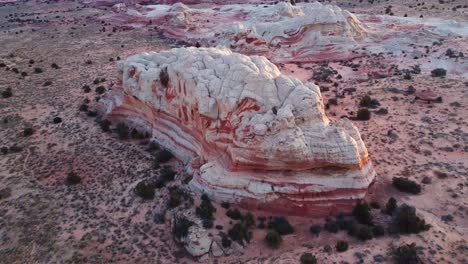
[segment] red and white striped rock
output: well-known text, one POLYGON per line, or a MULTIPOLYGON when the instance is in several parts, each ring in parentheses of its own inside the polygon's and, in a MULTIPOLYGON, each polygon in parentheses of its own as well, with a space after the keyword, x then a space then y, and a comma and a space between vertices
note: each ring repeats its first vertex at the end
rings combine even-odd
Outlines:
POLYGON ((226 49, 206 48, 182 48, 156 53, 144 53, 130 57, 119 65, 122 77, 122 89, 113 91, 111 95, 102 101, 102 106, 109 118, 124 119, 137 126, 152 130, 156 140, 186 163, 188 171, 194 174, 191 187, 207 194, 215 200, 236 202, 248 207, 262 208, 272 211, 297 214, 324 215, 349 209, 354 200, 363 198, 375 175, 369 160, 367 151, 355 126, 347 119, 332 123, 325 115, 319 87, 311 83, 303 83, 296 79, 281 74, 277 67, 262 56, 245 56, 226 49), (160 72, 167 68, 169 82, 166 88, 159 79, 160 72))

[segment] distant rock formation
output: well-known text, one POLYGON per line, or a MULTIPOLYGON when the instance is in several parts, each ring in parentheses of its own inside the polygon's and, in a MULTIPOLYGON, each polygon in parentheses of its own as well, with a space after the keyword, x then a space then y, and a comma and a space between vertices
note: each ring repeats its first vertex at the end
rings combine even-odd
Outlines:
POLYGON ((326 215, 349 210, 357 199, 362 199, 375 176, 364 144, 355 126, 347 118, 334 123, 326 117, 319 88, 311 83, 303 83, 296 79, 281 74, 277 67, 262 56, 245 56, 226 49, 206 48, 181 48, 167 51, 146 53, 132 56, 119 64, 122 81, 121 89, 114 89, 110 95, 102 101, 101 107, 109 119, 125 120, 133 125, 152 131, 154 138, 186 164, 187 170, 195 175, 189 185, 194 189, 207 194, 214 200, 235 202, 247 207, 259 208, 275 212, 302 215, 326 215))
POLYGON ((181 3, 170 5, 149 5, 134 9, 129 9, 125 15, 130 23, 154 25, 166 36, 194 44, 198 41, 203 47, 222 46, 247 55, 263 55, 275 63, 331 61, 345 60, 358 56, 361 47, 360 43, 366 39, 367 33, 364 25, 351 13, 336 6, 322 4, 317 2, 298 5, 294 6, 289 3, 281 2, 274 5, 226 5, 201 8, 192 8, 181 3))

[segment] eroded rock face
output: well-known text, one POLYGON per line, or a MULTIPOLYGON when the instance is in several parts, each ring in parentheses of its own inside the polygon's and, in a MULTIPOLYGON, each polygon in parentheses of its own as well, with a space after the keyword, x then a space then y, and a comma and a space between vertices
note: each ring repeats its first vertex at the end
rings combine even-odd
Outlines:
POLYGON ((326 117, 319 88, 311 83, 302 83, 297 79, 281 74, 277 67, 264 57, 241 55, 226 49, 204 48, 183 48, 155 53, 144 53, 130 57, 119 65, 123 88, 114 90, 110 96, 102 101, 102 107, 109 119, 124 119, 132 124, 152 131, 156 140, 186 163, 187 169, 195 175, 190 183, 192 188, 207 194, 214 200, 235 202, 247 207, 254 207, 277 212, 304 215, 326 215, 340 211, 347 211, 357 199, 363 198, 375 175, 369 160, 367 151, 358 131, 349 120, 331 121, 326 117))

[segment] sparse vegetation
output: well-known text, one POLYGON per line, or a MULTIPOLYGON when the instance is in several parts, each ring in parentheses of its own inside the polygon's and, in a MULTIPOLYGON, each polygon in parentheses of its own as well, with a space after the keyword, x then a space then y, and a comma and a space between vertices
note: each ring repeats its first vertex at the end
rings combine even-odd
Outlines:
POLYGON ((321 230, 321 226, 319 225, 312 225, 309 230, 310 232, 311 233, 318 236, 320 234, 321 230))
POLYGON ((364 121, 369 120, 370 120, 370 118, 371 114, 369 110, 365 108, 362 108, 357 111, 357 119, 360 120, 364 121))
POLYGON ((97 88, 96 86, 95 92, 98 94, 104 94, 106 90, 107 89, 103 86, 98 86, 97 88))
POLYGON ((391 199, 390 197, 387 203, 386 202, 385 211, 383 211, 387 214, 392 215, 395 210, 397 207, 397 203, 395 198, 391 197, 391 199))
POLYGON ((3 98, 8 98, 13 96, 12 89, 10 87, 6 88, 4 91, 3 90, 1 94, 3 98))
POLYGON ((67 175, 66 179, 66 183, 69 185, 75 185, 81 183, 81 177, 77 175, 74 171, 70 171, 67 175))
POLYGON ((274 217, 273 219, 269 221, 268 226, 268 228, 272 229, 276 231, 281 235, 286 235, 294 233, 294 229, 290 223, 289 223, 285 217, 274 217))
POLYGON ((370 208, 367 202, 361 202, 357 203, 352 212, 353 215, 358 222, 365 225, 371 225, 372 223, 373 218, 370 212, 370 208))
POLYGON ((419 249, 414 242, 411 244, 406 244, 392 250, 392 254, 396 263, 399 264, 417 264, 422 263, 418 253, 419 249))
POLYGON ((167 87, 169 82, 169 75, 167 69, 167 67, 166 67, 162 69, 161 70, 159 76, 159 78, 161 82, 161 84, 165 87, 167 87))
POLYGON ((136 185, 135 189, 135 193, 142 198, 145 199, 150 200, 148 199, 153 199, 155 194, 155 191, 153 186, 145 181, 141 181, 136 185))
POLYGON ((431 71, 431 76, 434 77, 445 77, 447 72, 445 69, 439 68, 437 68, 431 71))
POLYGON ((429 230, 431 226, 425 222, 425 220, 421 218, 416 215, 416 210, 414 207, 404 204, 403 203, 395 212, 394 218, 393 222, 397 227, 400 233, 417 233, 429 230))
POLYGON ((366 95, 360 100, 359 105, 359 106, 364 107, 369 107, 371 106, 371 102, 372 100, 370 96, 368 95, 366 95))
POLYGON ((156 154, 156 159, 159 163, 163 163, 167 162, 172 159, 173 156, 172 153, 167 150, 162 150, 156 154))
POLYGON ((101 121, 100 120, 100 124, 99 122, 101 128, 103 132, 109 132, 110 130, 111 122, 109 120, 105 119, 101 121))
POLYGON ((61 121, 63 120, 59 117, 54 117, 53 119, 53 123, 56 124, 63 122, 61 121))
POLYGON ((127 139, 129 135, 129 127, 124 123, 118 123, 116 127, 116 132, 119 138, 122 139, 127 139))
POLYGON ((317 259, 316 258, 313 254, 309 253, 303 253, 300 258, 300 263, 303 264, 315 264, 317 263, 317 259))
POLYGON ((189 228, 193 225, 195 224, 184 217, 178 217, 180 218, 175 218, 175 219, 172 231, 174 236, 179 240, 188 235, 189 228))
POLYGON ((23 132, 23 136, 27 137, 32 135, 34 133, 34 129, 32 127, 28 126, 29 127, 24 128, 23 132))
POLYGON ((339 252, 343 252, 347 251, 349 246, 347 242, 341 240, 336 243, 336 250, 339 252))
POLYGON ((279 247, 282 242, 282 238, 280 234, 276 231, 275 230, 271 230, 267 232, 267 233, 264 240, 266 244, 270 247, 275 249, 279 247))
POLYGON ((196 213, 200 218, 204 219, 208 219, 213 220, 213 215, 216 211, 216 209, 212 204, 209 198, 207 197, 204 199, 202 199, 200 206, 196 208, 196 213))
POLYGON ((421 191, 421 185, 417 183, 416 182, 403 177, 394 177, 392 180, 392 185, 400 191, 409 193, 414 194, 419 194, 421 191))
POLYGON ((242 217, 242 215, 240 211, 236 208, 234 209, 229 209, 226 213, 226 215, 230 218, 234 220, 240 220, 242 217))

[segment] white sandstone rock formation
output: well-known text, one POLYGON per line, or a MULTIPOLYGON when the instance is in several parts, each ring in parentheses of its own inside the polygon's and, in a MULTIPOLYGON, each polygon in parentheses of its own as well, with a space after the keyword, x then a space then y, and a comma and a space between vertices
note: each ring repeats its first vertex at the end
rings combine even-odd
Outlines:
POLYGON ((186 163, 187 170, 193 173, 192 188, 205 193, 215 200, 236 202, 247 207, 257 207, 273 211, 297 214, 326 215, 348 210, 356 199, 362 199, 375 176, 364 144, 355 126, 347 119, 332 123, 326 116, 319 88, 311 83, 302 83, 297 79, 281 74, 277 67, 262 56, 245 56, 226 49, 204 48, 182 48, 159 52, 144 53, 130 57, 119 65, 123 89, 113 91, 111 95, 102 101, 102 107, 110 119, 124 119, 135 125, 152 131, 156 140, 186 163), (161 81, 167 71, 168 82, 161 81))
POLYGON ((360 42, 366 38, 367 31, 362 23, 351 13, 336 6, 330 5, 324 5, 318 2, 304 3, 294 6, 289 3, 281 2, 274 5, 261 6, 257 5, 245 4, 224 5, 220 7, 191 8, 179 2, 173 5, 150 5, 140 10, 138 18, 145 17, 158 27, 167 36, 189 42, 200 42, 204 46, 221 46, 229 48, 234 51, 249 55, 264 55, 275 63, 284 62, 299 62, 333 60, 342 60, 357 56, 352 52, 360 49, 360 42))

